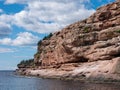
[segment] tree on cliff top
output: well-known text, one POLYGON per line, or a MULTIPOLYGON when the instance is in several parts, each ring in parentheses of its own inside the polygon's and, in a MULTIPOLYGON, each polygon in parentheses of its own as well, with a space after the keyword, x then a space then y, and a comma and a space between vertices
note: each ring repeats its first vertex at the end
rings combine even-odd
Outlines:
POLYGON ((41 45, 42 41, 42 40, 46 40, 53 36, 53 34, 51 32, 50 34, 46 36, 41 40, 39 40, 37 44, 38 46, 41 45))
POLYGON ((28 60, 23 60, 16 66, 19 68, 27 68, 34 67, 34 59, 30 59, 28 60))

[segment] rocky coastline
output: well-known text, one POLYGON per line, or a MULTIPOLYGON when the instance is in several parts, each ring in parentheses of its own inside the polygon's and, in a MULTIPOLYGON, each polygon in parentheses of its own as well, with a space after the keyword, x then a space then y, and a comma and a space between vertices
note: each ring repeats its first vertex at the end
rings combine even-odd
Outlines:
POLYGON ((34 56, 34 67, 30 68, 20 67, 20 65, 16 71, 18 75, 35 76, 45 78, 55 78, 69 80, 93 81, 98 81, 98 82, 102 81, 109 82, 120 82, 120 0, 118 0, 112 3, 101 7, 97 9, 95 13, 85 20, 76 22, 66 27, 60 31, 54 33, 48 37, 42 40, 38 43, 38 48, 37 52, 34 56))
POLYGON ((82 63, 79 63, 75 64, 77 63, 64 64, 59 67, 59 68, 38 69, 32 68, 34 69, 27 68, 29 69, 25 68, 19 69, 16 71, 18 75, 29 76, 34 76, 42 78, 51 78, 65 80, 77 80, 89 82, 90 80, 90 82, 94 81, 99 82, 120 82, 120 65, 119 67, 120 63, 120 58, 116 58, 113 60, 109 60, 111 61, 106 60, 104 61, 100 61, 84 63, 80 64, 82 63))

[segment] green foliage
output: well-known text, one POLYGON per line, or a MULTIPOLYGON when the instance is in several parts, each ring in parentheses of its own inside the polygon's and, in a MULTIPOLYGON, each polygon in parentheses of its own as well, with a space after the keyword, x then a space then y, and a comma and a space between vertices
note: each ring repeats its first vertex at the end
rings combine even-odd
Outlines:
POLYGON ((120 29, 115 31, 118 33, 120 33, 120 29))
POLYGON ((38 41, 37 45, 39 45, 37 46, 41 45, 42 41, 40 41, 42 40, 38 41))
POLYGON ((49 35, 44 37, 43 40, 50 39, 48 38, 52 37, 53 34, 51 32, 49 35))
MULTIPOLYGON (((53 36, 53 34, 51 32, 49 35, 44 37, 43 40, 46 40, 53 36)), ((42 44, 42 40, 38 41, 37 45, 40 46, 42 44)))
POLYGON ((38 52, 33 56, 38 59, 40 58, 40 52, 38 52))
POLYGON ((16 66, 19 68, 27 68, 34 67, 35 63, 34 65, 34 59, 30 59, 28 60, 23 60, 16 66))
POLYGON ((84 27, 84 31, 85 33, 89 32, 89 27, 84 27))

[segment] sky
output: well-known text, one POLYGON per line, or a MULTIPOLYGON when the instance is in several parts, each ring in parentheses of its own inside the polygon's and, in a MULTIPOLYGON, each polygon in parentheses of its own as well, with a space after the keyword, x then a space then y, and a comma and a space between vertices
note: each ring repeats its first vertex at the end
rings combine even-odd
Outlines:
POLYGON ((57 31, 59 31, 66 26, 77 21, 82 20, 88 17, 95 12, 97 8, 101 6, 114 1, 115 0, 0 0, 0 70, 14 70, 17 68, 17 64, 22 60, 25 60, 33 58, 34 55, 37 51, 37 42, 43 38, 45 36, 52 32, 53 33, 57 31))

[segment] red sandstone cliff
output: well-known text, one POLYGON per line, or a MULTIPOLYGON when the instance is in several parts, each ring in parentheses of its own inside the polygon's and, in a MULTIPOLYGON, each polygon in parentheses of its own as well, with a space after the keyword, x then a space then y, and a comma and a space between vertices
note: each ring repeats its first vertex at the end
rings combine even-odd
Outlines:
POLYGON ((34 59, 36 63, 41 63, 41 66, 45 67, 52 66, 60 64, 68 63, 87 62, 102 60, 112 60, 113 58, 120 57, 120 4, 119 0, 116 0, 118 1, 104 6, 97 9, 95 13, 85 20, 76 22, 66 27, 59 32, 54 33, 53 36, 48 39, 44 40, 43 39, 41 43, 38 47, 38 52, 35 54, 34 59))
POLYGON ((66 78, 70 79, 85 80, 99 80, 97 81, 103 80, 114 81, 119 80, 120 82, 120 0, 117 0, 116 2, 103 6, 97 9, 95 13, 85 20, 76 22, 66 27, 60 31, 55 33, 50 37, 45 39, 40 42, 39 41, 38 49, 37 53, 34 56, 34 62, 36 63, 36 67, 33 69, 19 69, 18 72, 19 73, 26 75, 33 75, 42 77, 53 78, 62 78, 66 79, 66 78))

